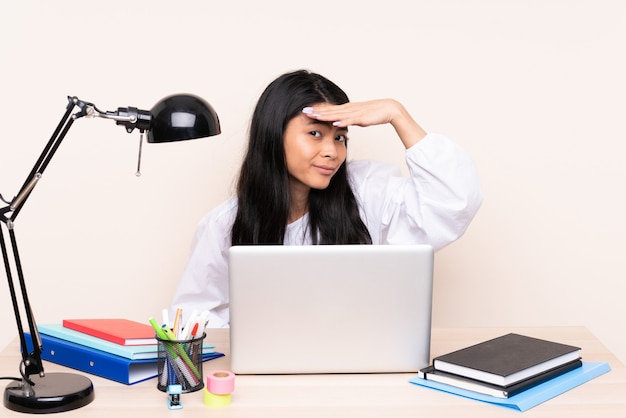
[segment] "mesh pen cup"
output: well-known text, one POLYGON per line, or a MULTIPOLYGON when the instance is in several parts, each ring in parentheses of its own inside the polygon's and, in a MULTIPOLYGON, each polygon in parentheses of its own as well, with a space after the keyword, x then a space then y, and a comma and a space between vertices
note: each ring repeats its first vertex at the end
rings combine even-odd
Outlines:
POLYGON ((176 384, 181 385, 183 393, 191 392, 199 390, 204 387, 203 379, 202 360, 202 346, 206 333, 201 336, 188 340, 167 340, 156 337, 158 344, 158 375, 157 388, 162 391, 166 392, 169 385, 176 384))

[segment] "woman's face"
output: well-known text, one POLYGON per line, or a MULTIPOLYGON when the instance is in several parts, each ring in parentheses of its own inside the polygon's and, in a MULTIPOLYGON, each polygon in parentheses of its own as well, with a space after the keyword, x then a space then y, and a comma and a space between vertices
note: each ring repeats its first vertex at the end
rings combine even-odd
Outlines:
POLYGON ((290 185, 292 193, 303 192, 307 193, 311 189, 323 189, 327 188, 332 178, 346 158, 346 143, 348 131, 346 127, 335 127, 330 123, 317 121, 302 113, 289 121, 284 133, 284 145, 287 167, 290 177, 290 185))

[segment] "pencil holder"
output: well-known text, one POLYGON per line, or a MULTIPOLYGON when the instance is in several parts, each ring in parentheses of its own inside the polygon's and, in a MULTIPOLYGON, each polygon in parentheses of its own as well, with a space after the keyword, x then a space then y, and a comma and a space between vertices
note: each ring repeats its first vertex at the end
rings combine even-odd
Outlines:
POLYGON ((162 391, 166 392, 169 385, 176 384, 181 385, 183 393, 191 392, 199 390, 204 387, 203 379, 202 360, 202 346, 206 333, 201 336, 188 340, 167 340, 156 337, 158 344, 158 377, 157 388, 162 391))

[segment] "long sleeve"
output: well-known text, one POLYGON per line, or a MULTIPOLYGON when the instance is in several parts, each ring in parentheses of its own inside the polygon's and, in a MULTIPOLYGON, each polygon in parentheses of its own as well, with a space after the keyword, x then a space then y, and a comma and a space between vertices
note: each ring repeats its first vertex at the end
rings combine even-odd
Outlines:
POLYGON ((374 244, 430 244, 437 250, 454 241, 462 235, 477 212, 482 201, 482 193, 476 167, 470 156, 454 143, 443 136, 429 133, 424 139, 406 151, 406 161, 410 177, 404 177, 396 166, 368 161, 357 161, 350 164, 349 173, 355 192, 361 204, 361 215, 369 230, 374 244))
POLYGON ((207 309, 210 313, 208 326, 212 328, 227 327, 229 322, 228 301, 228 250, 230 246, 230 233, 236 210, 236 199, 232 198, 218 206, 206 215, 199 223, 192 241, 190 254, 172 302, 172 308, 183 308, 184 314, 189 315, 195 310, 202 312, 207 309))

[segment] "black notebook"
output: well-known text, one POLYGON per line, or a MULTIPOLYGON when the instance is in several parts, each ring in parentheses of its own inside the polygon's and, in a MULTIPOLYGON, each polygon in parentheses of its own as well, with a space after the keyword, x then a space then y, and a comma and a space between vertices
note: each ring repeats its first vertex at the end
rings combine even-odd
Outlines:
POLYGON ((437 357, 433 361, 434 369, 501 386, 508 386, 580 358, 580 348, 564 344, 512 333, 437 357))
POLYGON ((516 394, 545 382, 556 377, 582 366, 582 360, 576 360, 555 368, 508 386, 501 386, 479 381, 465 377, 437 370, 432 366, 422 369, 417 375, 421 378, 438 382, 479 393, 500 398, 508 398, 516 394))

